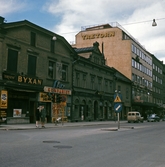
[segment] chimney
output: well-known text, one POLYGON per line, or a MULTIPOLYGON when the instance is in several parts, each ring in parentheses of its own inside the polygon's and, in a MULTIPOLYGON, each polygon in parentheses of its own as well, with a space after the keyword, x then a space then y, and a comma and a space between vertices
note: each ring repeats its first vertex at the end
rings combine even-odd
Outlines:
POLYGON ((4 19, 6 19, 1 16, 0 17, 0 24, 3 24, 4 23, 4 19))
POLYGON ((104 54, 104 43, 102 41, 102 54, 104 54))

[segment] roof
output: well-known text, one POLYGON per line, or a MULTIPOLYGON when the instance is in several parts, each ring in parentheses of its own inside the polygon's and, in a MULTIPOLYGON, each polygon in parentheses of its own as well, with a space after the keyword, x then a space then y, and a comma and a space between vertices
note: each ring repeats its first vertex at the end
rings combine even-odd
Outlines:
POLYGON ((94 49, 94 47, 86 47, 84 48, 75 48, 74 50, 78 53, 92 52, 94 49))
POLYGON ((36 30, 48 35, 54 37, 52 36, 56 36, 58 40, 59 38, 71 51, 72 52, 75 54, 77 53, 75 51, 64 37, 57 34, 51 31, 46 29, 31 22, 27 20, 23 20, 21 21, 12 22, 8 23, 4 23, 0 24, 1 29, 5 30, 19 27, 26 26, 31 28, 36 29, 36 30))

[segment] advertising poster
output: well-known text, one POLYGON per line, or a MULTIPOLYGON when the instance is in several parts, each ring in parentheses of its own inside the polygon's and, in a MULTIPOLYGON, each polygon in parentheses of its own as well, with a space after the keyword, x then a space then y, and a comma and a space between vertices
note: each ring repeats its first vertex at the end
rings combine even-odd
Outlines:
POLYGON ((1 90, 0 95, 1 96, 0 99, 0 108, 3 109, 7 109, 7 102, 8 94, 6 90, 1 90))
POLYGON ((21 117, 22 113, 22 109, 13 109, 13 117, 21 117))
POLYGON ((43 102, 51 102, 51 97, 47 95, 49 94, 42 92, 40 92, 39 95, 38 101, 43 102))

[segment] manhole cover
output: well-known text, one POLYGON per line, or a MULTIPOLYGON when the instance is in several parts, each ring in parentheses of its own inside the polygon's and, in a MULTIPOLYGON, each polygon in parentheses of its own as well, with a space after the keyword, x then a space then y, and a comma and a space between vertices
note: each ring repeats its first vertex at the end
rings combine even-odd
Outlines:
POLYGON ((43 143, 61 143, 58 141, 43 141, 43 143))
POLYGON ((52 146, 59 149, 68 148, 72 148, 72 146, 52 146))

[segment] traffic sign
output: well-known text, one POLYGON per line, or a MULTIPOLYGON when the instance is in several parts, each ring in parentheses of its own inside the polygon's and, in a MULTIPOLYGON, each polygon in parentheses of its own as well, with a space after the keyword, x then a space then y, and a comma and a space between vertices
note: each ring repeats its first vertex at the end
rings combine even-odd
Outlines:
POLYGON ((114 102, 121 102, 121 97, 120 99, 119 95, 116 95, 115 100, 114 98, 114 102))
POLYGON ((115 102, 114 107, 115 112, 119 112, 118 113, 122 111, 122 103, 116 103, 115 102))

